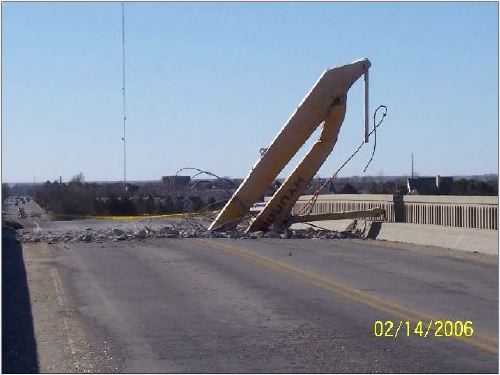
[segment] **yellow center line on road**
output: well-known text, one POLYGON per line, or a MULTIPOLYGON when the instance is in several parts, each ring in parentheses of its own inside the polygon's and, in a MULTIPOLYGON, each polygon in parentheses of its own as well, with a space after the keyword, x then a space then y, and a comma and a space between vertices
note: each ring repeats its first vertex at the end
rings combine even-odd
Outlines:
MULTIPOLYGON (((350 300, 397 317, 414 323, 427 319, 438 320, 452 320, 448 319, 438 318, 431 315, 403 305, 390 301, 338 282, 326 277, 306 271, 302 269, 272 258, 219 241, 200 239, 195 240, 211 248, 229 253, 244 258, 262 266, 283 273, 330 292, 344 297, 350 300)), ((498 338, 489 334, 480 333, 475 329, 473 335, 469 337, 461 336, 451 336, 449 337, 466 343, 478 348, 494 353, 498 353, 498 338), (488 341, 484 342, 478 339, 488 341)), ((430 328, 434 331, 434 327, 430 328)))

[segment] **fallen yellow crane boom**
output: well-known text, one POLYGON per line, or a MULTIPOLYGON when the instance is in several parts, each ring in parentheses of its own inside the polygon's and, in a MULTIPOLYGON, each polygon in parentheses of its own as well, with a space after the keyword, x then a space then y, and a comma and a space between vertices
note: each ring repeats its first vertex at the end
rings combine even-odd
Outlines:
POLYGON ((309 183, 334 147, 346 110, 347 93, 350 88, 361 76, 366 75, 372 63, 367 59, 362 59, 352 63, 326 70, 303 100, 295 112, 287 122, 228 202, 210 226, 209 230, 226 229, 233 229, 276 178, 280 172, 318 127, 323 123, 323 127, 320 137, 291 175, 278 190, 250 226, 248 231, 272 229, 276 231, 282 230, 289 218, 292 207, 305 190, 309 183))

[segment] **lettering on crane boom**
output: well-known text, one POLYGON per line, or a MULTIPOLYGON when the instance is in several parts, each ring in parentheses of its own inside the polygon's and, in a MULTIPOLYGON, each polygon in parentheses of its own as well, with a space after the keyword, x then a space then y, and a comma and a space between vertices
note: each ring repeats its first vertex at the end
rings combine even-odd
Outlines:
POLYGON ((286 202, 290 201, 293 197, 299 194, 299 187, 306 181, 299 176, 294 182, 292 187, 288 189, 280 200, 278 204, 272 209, 270 214, 265 218, 263 220, 262 226, 261 226, 263 230, 267 230, 272 223, 273 223, 276 218, 282 211, 286 203, 286 202))

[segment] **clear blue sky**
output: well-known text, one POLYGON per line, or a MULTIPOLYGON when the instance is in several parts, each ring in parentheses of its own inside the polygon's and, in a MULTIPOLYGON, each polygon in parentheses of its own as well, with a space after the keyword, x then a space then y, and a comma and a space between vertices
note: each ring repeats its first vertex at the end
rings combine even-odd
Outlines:
MULTIPOLYGON (((157 179, 187 166, 202 168, 223 176, 244 177, 257 159, 259 148, 267 146, 323 71, 327 68, 367 57, 372 61, 370 98, 372 108, 383 103, 389 107, 389 116, 380 131, 378 152, 367 174, 402 175, 410 173, 410 153, 415 153, 416 169, 420 175, 449 175, 498 173, 498 7, 496 3, 126 3, 126 34, 128 129, 128 176, 130 180, 157 179)), ((121 64, 121 3, 2 3, 2 180, 9 182, 54 180, 61 175, 65 181, 81 171, 88 180, 118 180, 122 179, 121 64)), ((363 92, 361 80, 349 92, 348 111, 335 149, 320 171, 320 176, 329 176, 361 141, 363 128, 363 92)), ((360 175, 371 151, 369 145, 340 175, 360 175)))

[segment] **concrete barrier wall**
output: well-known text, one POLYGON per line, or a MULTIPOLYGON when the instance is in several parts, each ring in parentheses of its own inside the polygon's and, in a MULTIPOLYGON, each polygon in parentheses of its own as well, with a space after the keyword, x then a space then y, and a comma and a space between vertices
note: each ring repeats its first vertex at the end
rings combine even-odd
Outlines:
POLYGON ((382 223, 376 239, 381 240, 394 241, 429 246, 434 246, 451 249, 488 254, 498 255, 498 232, 491 230, 482 230, 466 228, 446 227, 442 226, 418 224, 396 223, 382 223))
MULTIPOLYGON (((391 222, 438 225, 452 227, 491 230, 498 230, 498 196, 482 196, 405 196, 401 197, 390 195, 364 194, 327 194, 319 195, 311 213, 340 212, 354 210, 360 210, 378 207, 384 208, 387 214, 386 221, 391 222)), ((300 198, 293 209, 292 213, 297 214, 313 196, 305 195, 300 198)))

